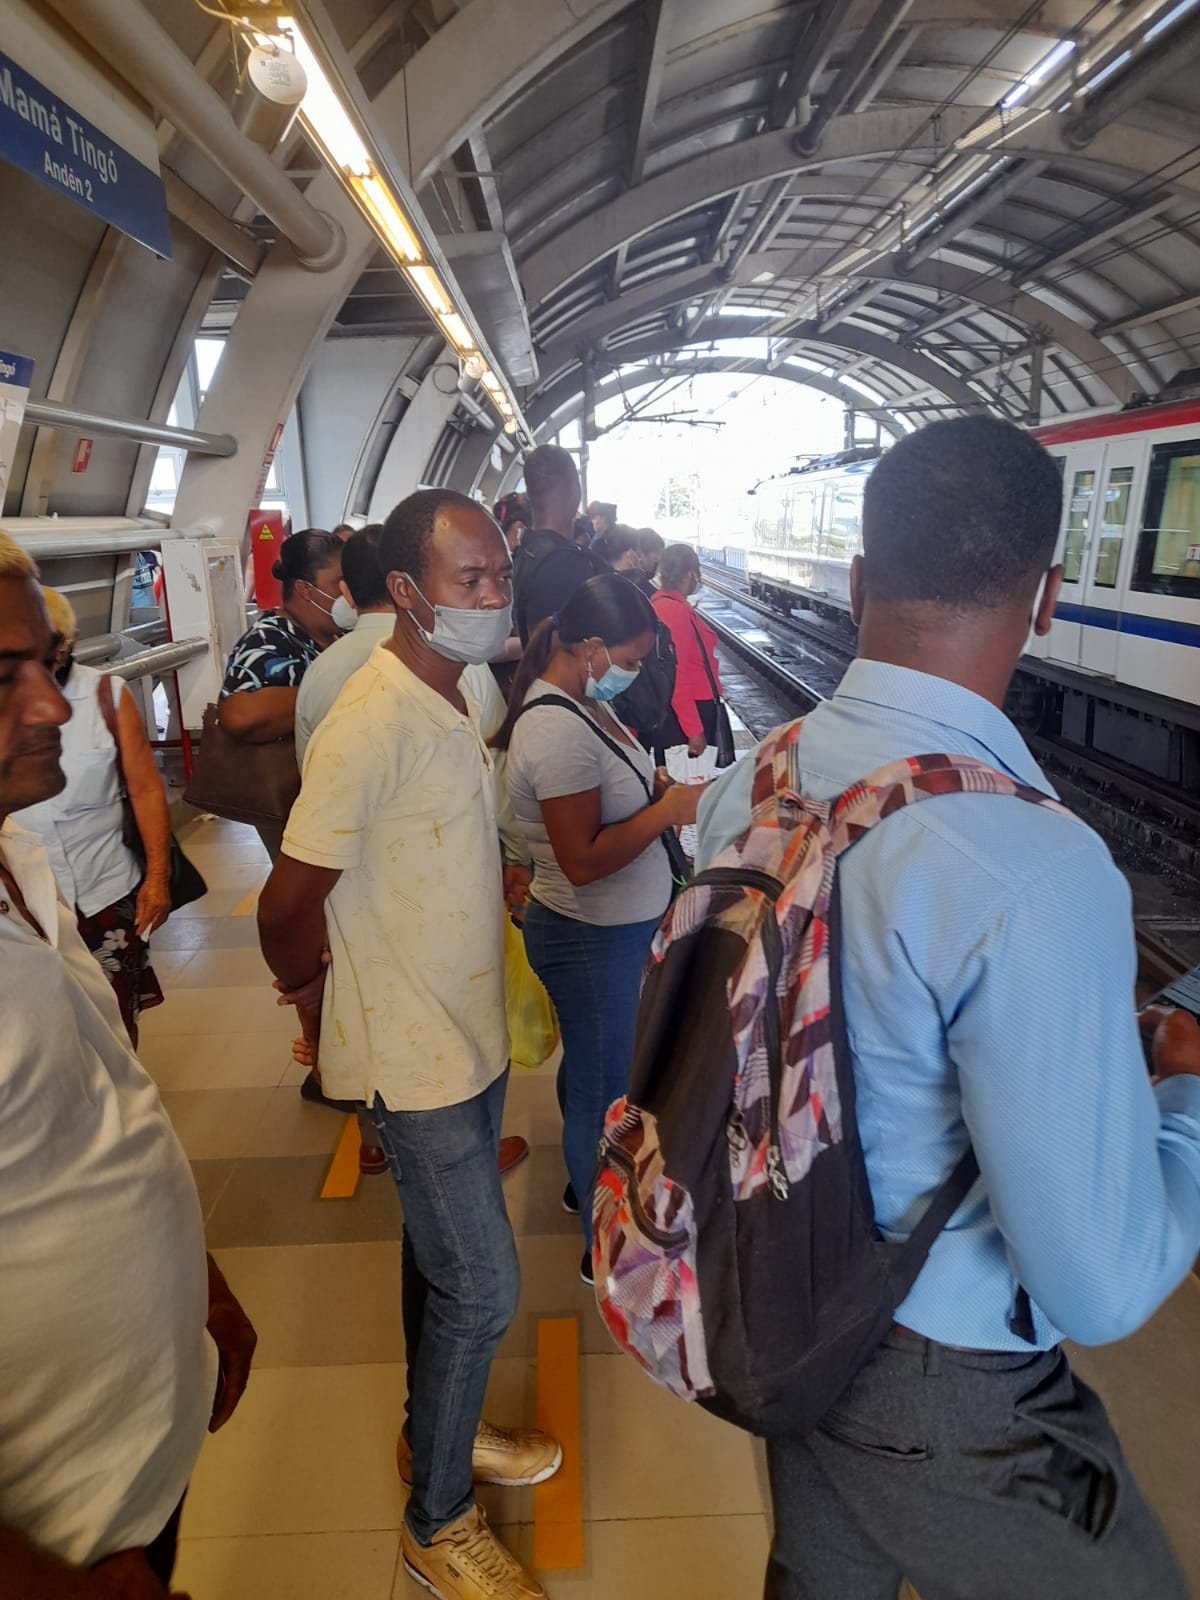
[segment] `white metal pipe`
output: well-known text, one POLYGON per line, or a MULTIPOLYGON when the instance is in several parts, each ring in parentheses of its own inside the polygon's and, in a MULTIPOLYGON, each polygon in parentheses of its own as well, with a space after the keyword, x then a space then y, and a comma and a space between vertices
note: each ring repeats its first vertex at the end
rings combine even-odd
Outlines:
POLYGON ((316 270, 328 270, 339 261, 345 244, 339 228, 306 200, 283 170, 239 130, 225 102, 196 71, 194 65, 138 0, 47 0, 50 5, 80 37, 156 107, 266 214, 292 243, 302 264, 316 270))
POLYGON ((86 530, 72 531, 58 527, 54 519, 2 519, 0 529, 8 534, 36 560, 88 555, 111 554, 159 549, 165 541, 189 537, 212 537, 204 529, 189 533, 152 524, 137 528, 108 531, 86 530))
POLYGON ((188 662, 208 653, 209 648, 208 641, 202 638, 191 638, 163 644, 112 662, 109 670, 114 675, 128 681, 154 674, 159 674, 174 670, 188 662))
POLYGON ((126 438, 140 443, 179 448, 192 453, 231 458, 237 453, 237 441, 232 435, 205 433, 137 419, 117 417, 47 401, 29 401, 24 408, 24 420, 35 425, 88 436, 102 435, 126 438))

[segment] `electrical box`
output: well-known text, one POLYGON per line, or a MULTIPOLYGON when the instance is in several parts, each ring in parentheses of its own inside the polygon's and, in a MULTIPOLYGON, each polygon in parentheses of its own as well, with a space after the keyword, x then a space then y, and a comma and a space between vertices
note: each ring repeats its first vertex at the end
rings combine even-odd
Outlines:
POLYGON ((217 700, 228 657, 247 627, 240 551, 235 546, 204 539, 163 540, 162 549, 166 606, 174 642, 203 637, 208 643, 208 653, 184 664, 178 673, 185 725, 190 729, 200 728, 206 706, 217 700))

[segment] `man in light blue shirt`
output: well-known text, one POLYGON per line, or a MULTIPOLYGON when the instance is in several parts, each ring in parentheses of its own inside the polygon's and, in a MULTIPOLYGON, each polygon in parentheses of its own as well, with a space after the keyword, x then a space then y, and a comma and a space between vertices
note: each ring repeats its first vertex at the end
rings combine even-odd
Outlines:
MULTIPOLYGON (((856 1082, 858 1120, 879 1228, 888 1240, 904 1239, 970 1141, 982 1176, 933 1249, 886 1343, 811 1436, 769 1446, 776 1535, 767 1592, 771 1600, 893 1600, 903 1577, 927 1600, 1185 1599, 1185 1582, 1126 1465, 1100 1401, 1073 1378, 1058 1342, 1119 1340, 1142 1324, 1187 1274, 1200 1246, 1200 1028, 1180 1012, 1156 1040, 1159 1085, 1147 1078, 1133 1005, 1136 964, 1129 889, 1099 837, 1076 820, 1012 798, 951 793, 894 814, 856 844, 841 863, 843 1003, 856 1082)), ((890 760, 929 752, 971 755, 1050 795, 1053 791, 1000 706, 1030 626, 1048 630, 1062 569, 1047 571, 1057 535, 1062 487, 1056 465, 1026 434, 993 419, 971 418, 930 426, 891 449, 869 479, 851 589, 860 650, 836 694, 807 718, 797 747, 804 793, 829 800, 890 760)), ((743 761, 708 788, 699 810, 698 870, 749 827, 753 761, 743 761)))

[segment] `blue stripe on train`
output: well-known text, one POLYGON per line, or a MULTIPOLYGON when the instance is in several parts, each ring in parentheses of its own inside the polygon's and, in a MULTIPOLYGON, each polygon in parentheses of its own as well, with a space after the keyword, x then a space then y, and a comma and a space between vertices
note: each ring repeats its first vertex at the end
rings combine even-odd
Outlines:
POLYGON ((1096 628, 1160 640, 1174 644, 1200 648, 1200 625, 1132 613, 1120 613, 1106 609, 1060 601, 1055 607, 1055 616, 1057 620, 1079 623, 1096 628))

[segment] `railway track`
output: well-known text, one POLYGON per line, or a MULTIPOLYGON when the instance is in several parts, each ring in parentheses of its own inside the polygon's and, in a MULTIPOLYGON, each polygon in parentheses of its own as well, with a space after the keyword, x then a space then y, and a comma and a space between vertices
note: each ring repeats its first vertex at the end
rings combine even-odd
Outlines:
MULTIPOLYGON (((1060 740, 1026 735, 1027 741, 1065 801, 1103 836, 1133 887, 1141 980, 1156 989, 1200 959, 1200 810, 1188 796, 1137 771, 1060 740)), ((780 722, 805 713, 833 693, 854 651, 821 625, 786 616, 754 598, 725 572, 706 565, 702 571, 709 598, 701 608, 733 659, 735 677, 747 672, 750 682, 729 682, 730 697, 750 730, 758 737, 780 722)))

